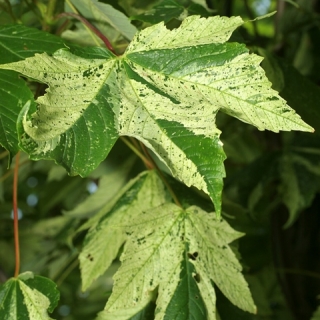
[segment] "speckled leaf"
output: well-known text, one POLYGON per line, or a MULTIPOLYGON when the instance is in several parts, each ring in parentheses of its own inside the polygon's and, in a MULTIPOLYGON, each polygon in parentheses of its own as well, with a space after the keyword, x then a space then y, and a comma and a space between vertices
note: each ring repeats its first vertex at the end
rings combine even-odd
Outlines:
MULTIPOLYGON (((198 275, 193 264, 189 261, 197 258, 192 255, 189 251, 187 247, 183 253, 183 258, 181 264, 180 280, 172 297, 166 309, 164 319, 166 320, 177 319, 182 320, 201 319, 205 320, 210 318, 210 316, 207 316, 207 311, 199 289, 198 284, 201 280, 198 275)), ((210 284, 211 288, 213 286, 210 284)), ((214 301, 213 304, 214 307, 214 301)))
POLYGON ((130 182, 118 193, 116 201, 110 206, 110 204, 105 205, 97 214, 98 218, 95 215, 88 223, 92 225, 85 239, 83 250, 79 256, 83 290, 87 289, 95 279, 106 271, 116 257, 120 248, 123 244, 126 238, 125 230, 120 225, 129 223, 135 216, 148 209, 156 207, 169 200, 163 185, 155 172, 151 171, 142 174, 130 182))
MULTIPOLYGON (((244 235, 244 234, 236 231, 229 226, 227 222, 221 219, 217 219, 214 214, 209 214, 197 207, 193 206, 186 210, 189 218, 186 222, 186 233, 189 240, 189 248, 190 252, 198 252, 198 258, 193 261, 195 268, 199 274, 200 278, 204 279, 202 285, 208 287, 209 279, 215 283, 223 293, 233 304, 246 311, 254 313, 257 311, 253 301, 247 284, 241 273, 242 268, 236 256, 228 245, 233 241, 244 235)), ((211 299, 211 296, 203 296, 204 300, 211 299)))
MULTIPOLYGON (((177 295, 183 286, 189 286, 184 295, 190 294, 193 299, 199 301, 190 301, 186 304, 196 307, 204 319, 215 320, 215 292, 211 282, 215 283, 232 303, 244 310, 251 312, 256 311, 248 286, 241 273, 241 266, 228 244, 243 235, 233 230, 225 221, 216 218, 215 213, 208 213, 195 206, 184 210, 171 203, 166 203, 158 207, 151 209, 137 216, 124 226, 129 237, 126 243, 124 251, 120 259, 123 263, 114 277, 115 282, 112 294, 109 299, 105 308, 98 316, 98 320, 123 319, 119 316, 124 315, 128 318, 136 313, 138 308, 142 309, 151 300, 153 291, 158 287, 158 297, 156 303, 155 320, 172 319, 176 314, 183 315, 178 309, 182 308, 181 299, 177 295), (207 310, 203 310, 204 304, 207 310), (191 274, 193 279, 189 279, 191 274)), ((193 307, 192 312, 196 312, 193 307)))
POLYGON ((74 51, 78 54, 74 56, 64 49, 59 50, 51 57, 45 53, 15 64, 18 69, 22 68, 27 76, 48 84, 49 88, 46 95, 38 98, 39 107, 37 112, 33 114, 32 120, 28 120, 28 105, 21 112, 21 120, 25 125, 19 125, 20 145, 29 155, 31 159, 53 159, 59 164, 63 165, 72 174, 86 175, 96 168, 101 161, 105 158, 113 146, 118 137, 116 129, 114 116, 108 100, 110 89, 108 82, 113 83, 115 74, 114 67, 116 61, 110 52, 101 48, 89 48, 85 50, 78 49, 74 51))
MULTIPOLYGON (((19 79, 18 75, 10 71, 0 70, 0 144, 10 152, 11 159, 18 150, 18 137, 16 129, 16 124, 19 112, 28 100, 33 100, 33 95, 22 79, 19 79)), ((8 63, 21 60, 32 56, 38 52, 45 52, 52 53, 65 45, 62 39, 51 34, 21 25, 11 25, 9 26, 0 26, 0 63, 8 63)))
POLYGON ((49 279, 39 276, 35 276, 30 272, 21 273, 17 278, 10 278, 7 282, 0 286, 0 318, 3 320, 27 320, 31 319, 44 320, 48 320, 53 319, 49 317, 48 312, 52 312, 57 305, 59 298, 59 293, 54 283, 49 279))
MULTIPOLYGON (((136 313, 136 307, 141 309, 152 299, 152 292, 158 286, 166 288, 167 296, 162 299, 164 304, 168 304, 171 298, 168 294, 172 295, 179 282, 180 267, 184 246, 180 238, 182 235, 180 228, 180 224, 183 219, 180 208, 173 204, 168 203, 145 212, 129 223, 125 226, 127 232, 130 236, 126 243, 124 252, 121 257, 122 265, 114 277, 115 282, 112 294, 109 299, 105 309, 99 316, 98 319, 113 319, 118 318, 118 313, 131 312, 130 317, 136 313)), ((163 291, 159 291, 160 297, 163 291)))
POLYGON ((218 215, 221 211, 222 180, 225 174, 223 164, 225 157, 219 137, 220 132, 215 125, 215 118, 219 109, 261 129, 280 130, 311 130, 273 90, 259 65, 261 58, 255 55, 250 55, 244 45, 226 42, 234 29, 244 22, 238 17, 212 17, 207 19, 192 16, 185 19, 179 28, 170 31, 161 23, 146 29, 137 34, 122 57, 115 57, 108 53, 92 54, 93 49, 85 56, 79 57, 61 49, 51 57, 44 54, 16 63, 2 66, 2 68, 12 69, 50 85, 46 95, 38 99, 39 109, 30 118, 27 107, 22 115, 24 127, 21 133, 22 145, 33 159, 52 158, 63 165, 72 173, 88 174, 108 153, 118 136, 132 136, 140 140, 157 154, 174 176, 189 186, 194 186, 210 195, 218 215))

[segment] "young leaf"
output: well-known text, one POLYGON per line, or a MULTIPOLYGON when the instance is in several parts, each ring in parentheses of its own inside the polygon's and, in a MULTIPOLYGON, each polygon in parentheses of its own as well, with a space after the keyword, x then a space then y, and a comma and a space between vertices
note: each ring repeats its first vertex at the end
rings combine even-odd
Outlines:
POLYGON ((174 176, 189 186, 194 186, 209 194, 215 205, 216 211, 220 215, 222 184, 224 174, 223 161, 225 157, 215 123, 216 113, 221 110, 261 129, 313 131, 272 89, 259 64, 261 60, 259 56, 249 55, 244 45, 226 42, 234 29, 244 22, 238 17, 213 17, 206 19, 192 16, 185 19, 179 28, 170 31, 161 23, 146 29, 137 34, 122 57, 115 57, 106 50, 97 56, 94 48, 79 57, 65 50, 58 51, 51 57, 45 54, 35 56, 24 61, 1 66, 1 68, 15 70, 49 85, 46 95, 38 98, 39 109, 28 119, 27 108, 21 116, 25 133, 21 133, 21 144, 33 159, 47 158, 55 160, 66 167, 71 173, 84 175, 91 171, 108 153, 119 135, 133 136, 152 149, 169 168, 174 176))
POLYGON ((96 214, 87 224, 93 224, 86 236, 83 249, 79 257, 82 281, 82 289, 86 290, 95 279, 106 271, 116 257, 120 248, 123 244, 126 238, 125 230, 120 226, 124 224, 129 224, 132 219, 143 211, 156 207, 169 200, 162 184, 155 172, 150 171, 141 174, 136 178, 128 183, 123 190, 118 193, 117 201, 110 208, 109 203, 96 214))
POLYGON ((100 2, 96 0, 85 0, 81 1, 71 1, 83 15, 89 20, 91 20, 95 23, 99 30, 103 32, 106 24, 112 26, 118 33, 122 35, 129 40, 133 40, 132 39, 137 31, 135 26, 131 24, 129 18, 127 17, 121 12, 112 7, 111 5, 100 2))
MULTIPOLYGON (((251 312, 255 312, 255 307, 247 285, 241 273, 241 266, 228 244, 243 235, 233 230, 225 221, 219 219, 212 213, 208 214, 198 207, 190 207, 186 211, 169 202, 158 207, 148 210, 135 217, 126 227, 126 231, 129 236, 123 253, 121 257, 122 264, 114 278, 115 282, 113 292, 108 301, 104 311, 99 314, 98 320, 121 319, 120 315, 128 318, 144 307, 151 300, 153 291, 158 287, 159 292, 155 314, 155 320, 172 319, 172 315, 177 314, 178 310, 175 306, 177 295, 181 288, 186 286, 185 281, 189 283, 188 294, 199 300, 196 304, 200 314, 207 314, 209 319, 215 319, 215 292, 211 282, 213 281, 231 302, 242 309, 251 312), (202 309, 203 304, 207 307, 207 311, 202 309), (189 277, 193 271, 193 280, 189 277), (195 281, 198 288, 195 288, 195 281)), ((188 308, 194 302, 187 298, 188 308)))
POLYGON ((48 312, 52 312, 57 305, 59 298, 59 293, 54 283, 49 279, 39 276, 35 276, 30 272, 21 273, 17 278, 10 278, 7 282, 0 286, 0 319, 21 320, 26 320, 33 319, 46 320, 53 319, 48 316, 48 312))

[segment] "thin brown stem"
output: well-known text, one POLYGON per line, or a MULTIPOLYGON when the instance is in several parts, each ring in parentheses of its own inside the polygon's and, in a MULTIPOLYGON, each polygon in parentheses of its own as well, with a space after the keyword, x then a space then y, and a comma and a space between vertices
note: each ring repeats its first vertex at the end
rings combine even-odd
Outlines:
POLYGON ((70 24, 72 23, 68 20, 67 20, 65 21, 64 21, 58 29, 57 29, 55 34, 59 36, 61 36, 62 33, 68 28, 69 24, 70 24))
POLYGON ((101 31, 99 30, 88 21, 88 20, 81 16, 77 14, 68 12, 63 12, 56 16, 55 19, 59 19, 63 17, 71 17, 76 19, 80 21, 86 26, 93 32, 103 41, 105 45, 111 52, 115 53, 114 49, 107 37, 103 35, 101 31))
POLYGON ((18 184, 19 161, 20 159, 20 152, 18 152, 16 156, 15 163, 13 182, 13 209, 14 231, 14 235, 15 257, 15 270, 14 277, 18 277, 20 270, 20 254, 19 237, 18 216, 18 204, 17 200, 18 184))
POLYGON ((121 140, 137 155, 144 163, 148 170, 149 169, 153 169, 153 164, 149 161, 147 157, 146 157, 140 152, 139 148, 138 148, 125 137, 121 137, 121 140))
POLYGON ((182 208, 182 206, 179 200, 173 190, 169 183, 156 163, 149 153, 149 152, 145 145, 141 143, 140 143, 142 149, 148 158, 154 168, 156 169, 159 176, 167 188, 170 194, 176 205, 182 208))

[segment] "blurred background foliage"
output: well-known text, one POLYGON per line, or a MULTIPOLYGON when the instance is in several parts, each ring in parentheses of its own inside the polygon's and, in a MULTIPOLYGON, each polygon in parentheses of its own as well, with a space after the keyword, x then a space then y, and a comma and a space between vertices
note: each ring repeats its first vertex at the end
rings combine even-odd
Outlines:
MULTIPOLYGON (((220 113, 217 120, 227 157, 225 164, 227 175, 223 197, 224 216, 233 227, 247 234, 238 242, 245 275, 258 308, 257 316, 246 313, 233 306, 222 294, 218 293, 218 310, 221 320, 275 320, 319 320, 320 269, 320 102, 320 0, 172 0, 154 1, 132 0, 100 0, 132 18, 133 25, 140 29, 163 20, 169 28, 175 28, 186 15, 196 14, 207 16, 214 15, 241 16, 247 23, 232 36, 231 41, 244 42, 251 51, 264 57, 262 65, 273 86, 301 116, 304 120, 315 128, 315 134, 296 132, 259 132, 255 128, 220 113), (253 19, 274 11, 276 15, 260 20, 253 19), (155 14, 150 20, 150 10, 155 14)), ((49 277, 56 282, 61 293, 60 304, 52 316, 57 319, 70 320, 92 319, 104 306, 112 287, 112 275, 119 265, 118 261, 85 292, 81 292, 81 282, 77 257, 85 234, 76 230, 119 190, 130 178, 143 169, 141 162, 135 158, 123 143, 118 142, 106 160, 86 178, 68 176, 65 170, 48 161, 31 162, 24 154, 20 162, 19 184, 20 236, 21 246, 22 272, 28 270, 49 277)), ((64 19, 54 20, 54 16, 74 6, 109 38, 118 53, 123 52, 130 40, 108 24, 102 15, 108 16, 108 12, 97 13, 89 10, 88 1, 0 0, 0 25, 19 23, 47 31, 81 45, 99 45, 99 40, 92 37, 78 21, 64 19)), ((8 169, 8 153, 0 148, 0 284, 12 276, 14 268, 14 254, 12 216, 12 166, 8 169)), ((45 88, 34 88, 34 84, 29 83, 34 92, 41 92, 45 88)), ((138 319, 148 319, 147 314, 138 319)), ((197 197, 199 192, 191 190, 197 197)))

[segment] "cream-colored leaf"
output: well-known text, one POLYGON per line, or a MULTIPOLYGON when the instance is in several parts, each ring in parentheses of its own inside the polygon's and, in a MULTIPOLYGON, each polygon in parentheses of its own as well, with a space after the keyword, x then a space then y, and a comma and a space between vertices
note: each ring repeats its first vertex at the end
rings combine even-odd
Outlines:
POLYGON ((163 22, 143 30, 136 35, 128 47, 126 53, 157 49, 174 49, 211 43, 222 43, 227 41, 235 29, 243 24, 243 20, 239 17, 231 17, 231 18, 216 16, 209 19, 201 18, 198 16, 190 16, 183 20, 183 21, 179 28, 172 30, 167 29, 163 22))
MULTIPOLYGON (((234 240, 242 236, 243 234, 234 230, 223 219, 217 219, 214 214, 210 214, 197 207, 190 207, 187 211, 189 214, 189 218, 186 223, 187 233, 190 240, 190 251, 199 253, 198 258, 194 261, 195 269, 207 273, 207 277, 211 279, 231 302, 240 308, 251 313, 256 313, 256 308, 247 284, 241 272, 242 268, 240 263, 228 244, 234 240)), ((200 272, 200 278, 203 275, 200 272)))
POLYGON ((169 200, 168 196, 156 172, 150 171, 140 175, 131 181, 119 192, 118 199, 111 207, 107 206, 101 209, 97 214, 98 218, 94 216, 88 224, 93 223, 85 239, 84 246, 79 256, 82 281, 82 289, 86 290, 97 277, 103 274, 108 268, 116 257, 121 246, 127 238, 123 225, 128 225, 134 220, 137 215, 152 208, 157 207, 169 200))
POLYGON ((30 319, 41 320, 50 320, 53 318, 50 318, 47 312, 47 308, 48 309, 50 305, 50 301, 47 297, 37 290, 31 288, 22 281, 19 281, 19 285, 24 297, 24 301, 27 308, 29 317, 30 319))
MULTIPOLYGON (((181 241, 181 231, 180 227, 181 217, 181 209, 173 204, 168 203, 141 214, 136 220, 127 225, 127 233, 132 234, 127 241, 125 247, 125 251, 121 257, 122 265, 114 277, 115 283, 113 292, 109 300, 103 313, 113 315, 117 314, 119 310, 136 308, 138 305, 142 309, 152 297, 152 292, 157 286, 165 284, 168 291, 168 286, 172 288, 169 292, 173 292, 179 281, 179 268, 184 247, 181 241)), ((166 297, 162 299, 162 305, 158 306, 158 312, 163 312, 170 299, 166 297)))

